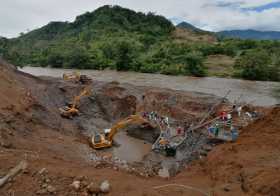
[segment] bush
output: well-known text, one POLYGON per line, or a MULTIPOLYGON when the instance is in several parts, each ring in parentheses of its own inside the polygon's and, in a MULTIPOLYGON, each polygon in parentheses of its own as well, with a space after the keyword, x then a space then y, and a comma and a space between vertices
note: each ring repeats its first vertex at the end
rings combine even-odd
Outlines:
POLYGON ((242 78, 253 80, 279 80, 279 67, 278 63, 273 63, 271 57, 266 51, 262 50, 250 50, 252 51, 248 51, 237 59, 235 65, 236 68, 241 70, 240 73, 242 78))
POLYGON ((187 55, 186 55, 184 60, 186 61, 184 62, 185 68, 185 72, 191 75, 201 77, 206 75, 206 73, 205 69, 203 65, 203 57, 201 53, 199 52, 192 52, 187 55))
POLYGON ((144 73, 156 73, 160 72, 161 69, 161 65, 159 64, 152 64, 144 63, 146 64, 142 64, 141 68, 140 66, 140 71, 144 73))
POLYGON ((132 42, 128 41, 120 40, 122 41, 117 42, 115 46, 115 50, 116 54, 115 58, 116 62, 116 70, 131 70, 138 71, 139 67, 138 65, 137 58, 136 53, 137 55, 137 49, 135 45, 132 42))
POLYGON ((77 68, 81 69, 92 68, 92 65, 90 56, 87 51, 81 48, 76 48, 72 50, 71 50, 67 55, 65 59, 64 65, 68 68, 77 68))
POLYGON ((168 75, 177 75, 184 74, 184 66, 179 64, 178 65, 174 64, 175 65, 165 65, 161 66, 161 71, 160 73, 168 75))
POLYGON ((63 66, 64 61, 65 59, 63 55, 57 52, 53 52, 49 54, 47 60, 47 64, 51 66, 52 67, 58 68, 63 66))

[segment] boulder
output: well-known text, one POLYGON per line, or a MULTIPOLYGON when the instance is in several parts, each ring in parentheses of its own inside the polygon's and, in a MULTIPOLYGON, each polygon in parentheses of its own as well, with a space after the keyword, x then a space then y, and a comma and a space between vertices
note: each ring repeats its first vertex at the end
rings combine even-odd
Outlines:
POLYGON ((108 180, 106 180, 102 182, 100 186, 100 191, 103 193, 108 193, 110 190, 110 184, 108 180))

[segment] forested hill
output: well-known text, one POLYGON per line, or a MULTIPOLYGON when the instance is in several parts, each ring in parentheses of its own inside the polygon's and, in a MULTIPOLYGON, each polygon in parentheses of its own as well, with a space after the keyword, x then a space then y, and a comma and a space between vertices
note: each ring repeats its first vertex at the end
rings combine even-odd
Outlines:
POLYGON ((152 35, 165 35, 170 33, 174 28, 171 22, 165 19, 164 17, 155 15, 151 13, 146 14, 140 13, 136 13, 135 11, 117 6, 104 6, 99 8, 93 12, 88 12, 82 15, 76 17, 75 21, 71 23, 65 22, 52 22, 45 26, 20 37, 19 39, 24 40, 28 39, 31 40, 57 40, 74 36, 79 36, 79 41, 90 41, 94 39, 102 37, 101 33, 111 34, 127 32, 134 32, 152 35))
POLYGON ((274 31, 265 31, 247 30, 232 30, 230 31, 222 31, 217 33, 219 36, 224 37, 235 38, 246 39, 263 40, 280 40, 280 32, 274 31))
POLYGON ((231 39, 227 39, 217 40, 213 33, 197 31, 192 28, 177 28, 168 20, 164 17, 150 13, 146 14, 117 6, 109 6, 107 5, 99 8, 92 12, 88 12, 77 17, 74 22, 52 22, 43 27, 21 35, 18 38, 8 39, 0 37, 0 56, 14 64, 21 66, 31 65, 34 66, 45 66, 69 68, 90 69, 96 69, 101 70, 105 69, 126 70, 151 73, 157 73, 177 75, 212 76, 242 77, 247 79, 258 80, 280 80, 280 57, 279 53, 280 49, 280 42, 272 41, 262 41, 231 39))
MULTIPOLYGON (((28 64, 39 65, 50 65, 60 67, 101 68, 105 66, 113 66, 117 63, 124 64, 128 62, 115 62, 115 50, 122 48, 130 51, 130 57, 135 52, 139 50, 145 50, 162 39, 166 39, 175 28, 171 22, 163 17, 150 13, 146 14, 137 12, 117 6, 104 6, 92 12, 88 12, 77 17, 75 21, 71 23, 67 22, 52 22, 41 28, 32 31, 14 39, 8 40, 4 38, 0 40, 0 46, 3 56, 7 59, 18 65, 24 65, 28 64)), ((126 66, 131 66, 131 62, 126 66)))

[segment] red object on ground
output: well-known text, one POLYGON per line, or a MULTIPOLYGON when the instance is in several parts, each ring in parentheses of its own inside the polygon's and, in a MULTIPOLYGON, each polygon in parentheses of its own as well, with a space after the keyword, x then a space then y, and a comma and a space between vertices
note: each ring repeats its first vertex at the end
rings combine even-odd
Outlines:
POLYGON ((227 114, 224 110, 223 112, 221 112, 220 116, 222 120, 227 120, 227 114))
POLYGON ((183 131, 184 130, 180 127, 178 127, 177 130, 176 130, 178 135, 180 135, 183 131))

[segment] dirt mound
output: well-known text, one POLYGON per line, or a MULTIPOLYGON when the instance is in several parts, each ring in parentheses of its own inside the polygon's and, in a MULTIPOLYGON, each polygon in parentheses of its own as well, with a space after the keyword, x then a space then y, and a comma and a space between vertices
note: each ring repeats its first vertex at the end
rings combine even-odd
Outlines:
POLYGON ((241 133, 240 138, 234 143, 221 145, 217 147, 208 155, 207 159, 200 163, 206 175, 209 175, 215 184, 214 186, 218 186, 225 183, 231 191, 240 192, 237 194, 264 195, 280 195, 280 180, 279 176, 280 168, 280 160, 279 156, 280 150, 279 144, 280 140, 280 107, 276 107, 264 117, 258 120, 254 123, 244 128, 241 133))

